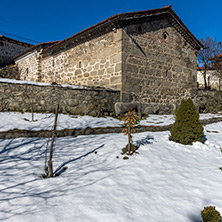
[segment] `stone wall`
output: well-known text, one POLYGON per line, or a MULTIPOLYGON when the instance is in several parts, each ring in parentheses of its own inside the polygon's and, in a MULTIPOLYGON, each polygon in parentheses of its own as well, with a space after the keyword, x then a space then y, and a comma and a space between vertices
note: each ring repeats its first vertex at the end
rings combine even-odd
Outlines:
POLYGON ((21 44, 17 44, 6 40, 0 40, 0 67, 10 64, 13 64, 14 62, 13 57, 21 53, 30 47, 26 46, 25 46, 21 44))
POLYGON ((21 71, 21 79, 63 84, 61 83, 85 86, 101 86, 107 88, 120 90, 120 102, 143 104, 142 108, 144 113, 169 113, 174 108, 180 104, 181 99, 190 97, 193 98, 197 90, 196 55, 196 51, 191 46, 171 24, 167 17, 157 17, 153 21, 150 17, 123 21, 117 29, 107 31, 106 34, 102 34, 96 37, 89 35, 89 40, 78 43, 75 38, 67 40, 67 45, 63 45, 55 46, 56 49, 50 53, 38 51, 38 53, 25 57, 16 63, 21 71))
POLYGON ((8 65, 10 66, 6 66, 2 68, 0 68, 0 78, 4 78, 15 79, 20 79, 19 73, 18 71, 18 67, 15 65, 8 65))
POLYGON ((121 90, 121 43, 122 33, 120 29, 115 32, 110 32, 101 36, 69 49, 65 51, 62 51, 52 56, 44 58, 41 63, 41 68, 39 68, 39 63, 41 55, 41 52, 31 56, 29 58, 25 57, 23 61, 21 60, 17 62, 21 75, 21 79, 24 79, 32 81, 55 82, 60 84, 65 83, 84 86, 99 86, 121 90))
POLYGON ((42 49, 40 49, 40 50, 32 52, 23 58, 20 59, 16 61, 16 64, 18 67, 20 78, 22 80, 34 81, 38 82, 41 81, 40 72, 41 74, 41 55, 42 49))
POLYGON ((55 110, 56 104, 60 103, 61 111, 62 113, 77 114, 86 114, 99 116, 100 115, 112 115, 114 112, 114 104, 119 101, 119 90, 110 90, 98 88, 94 89, 80 88, 75 89, 67 87, 62 87, 58 85, 44 86, 24 84, 4 83, 0 83, 0 111, 20 111, 24 112, 33 110, 35 112, 54 112, 55 110))
POLYGON ((158 19, 160 20, 148 21, 140 21, 135 24, 129 24, 125 29, 123 36, 123 76, 122 101, 130 102, 131 101, 153 104, 158 104, 165 106, 176 104, 179 104, 181 99, 191 97, 193 96, 193 92, 197 90, 196 77, 196 62, 197 60, 195 52, 185 40, 171 25, 167 19, 158 19))
POLYGON ((222 91, 203 90, 198 90, 197 93, 197 94, 193 100, 196 106, 197 107, 198 107, 200 113, 217 113, 222 111, 222 91))

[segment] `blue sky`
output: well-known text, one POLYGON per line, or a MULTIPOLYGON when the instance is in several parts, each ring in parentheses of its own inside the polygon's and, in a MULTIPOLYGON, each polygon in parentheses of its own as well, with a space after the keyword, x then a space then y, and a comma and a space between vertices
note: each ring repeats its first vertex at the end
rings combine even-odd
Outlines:
POLYGON ((9 1, 1 1, 0 26, 0 35, 4 35, 15 39, 22 40, 17 37, 8 34, 11 34, 40 42, 45 42, 64 39, 73 35, 78 32, 95 24, 113 15, 120 13, 159 8, 171 4, 173 9, 182 20, 184 23, 198 39, 210 36, 216 38, 217 41, 222 41, 222 0, 139 0, 106 0, 77 0, 37 0, 11 0, 9 1))

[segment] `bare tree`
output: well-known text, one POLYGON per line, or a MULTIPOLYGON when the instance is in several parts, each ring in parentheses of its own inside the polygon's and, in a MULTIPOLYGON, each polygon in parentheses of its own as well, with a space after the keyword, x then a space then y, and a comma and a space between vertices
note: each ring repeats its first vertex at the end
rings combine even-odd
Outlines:
POLYGON ((200 41, 204 46, 204 48, 200 51, 199 51, 197 56, 198 60, 198 66, 201 67, 201 72, 203 76, 204 80, 205 89, 209 88, 206 77, 207 75, 207 71, 212 69, 216 67, 213 66, 213 62, 212 58, 221 53, 222 53, 222 42, 216 42, 216 39, 211 37, 207 37, 204 39, 200 39, 200 41))
POLYGON ((222 78, 222 53, 220 54, 219 54, 211 58, 212 66, 212 68, 217 72, 215 73, 221 80, 222 78))

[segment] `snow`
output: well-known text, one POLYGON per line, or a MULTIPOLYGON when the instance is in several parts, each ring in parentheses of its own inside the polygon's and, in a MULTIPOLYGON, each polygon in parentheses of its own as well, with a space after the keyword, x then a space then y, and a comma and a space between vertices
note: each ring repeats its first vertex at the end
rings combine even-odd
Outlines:
MULTIPOLYGON (((5 131, 16 128, 19 129, 31 130, 35 131, 40 130, 51 130, 53 126, 54 122, 54 114, 46 113, 47 114, 35 113, 33 119, 37 121, 30 121, 31 119, 31 113, 27 113, 9 112, 1 112, 0 115, 0 131, 5 131)), ((89 127, 93 128, 100 127, 107 127, 122 126, 123 122, 117 119, 109 117, 103 118, 102 117, 98 118, 89 116, 78 116, 70 115, 60 114, 59 113, 57 130, 61 130, 66 128, 69 129, 83 129, 89 127)))
MULTIPOLYGON (((34 85, 41 86, 53 86, 51 83, 37 82, 23 80, 19 80, 4 78, 0 78, 0 82, 7 83, 22 84, 34 85)), ((58 86, 67 88, 68 86, 68 88, 77 89, 87 89, 87 87, 79 86, 75 85, 61 84, 57 84, 59 85, 54 85, 54 86, 58 86)))
MULTIPOLYGON (((38 130, 51 130, 54 122, 54 114, 46 113, 45 114, 37 113, 34 114, 34 119, 38 121, 31 121, 31 113, 6 112, 0 112, 0 131, 7 131, 15 128, 20 129, 37 131, 38 130)), ((102 117, 98 118, 89 116, 79 116, 60 114, 59 116, 57 130, 61 130, 65 128, 70 129, 83 129, 89 127, 93 128, 100 127, 118 127, 122 126, 124 122, 119 120, 115 118, 109 117, 104 118, 102 117)), ((172 115, 150 115, 146 119, 139 121, 139 125, 149 126, 150 125, 162 126, 171 124, 175 121, 175 117, 172 115)), ((200 114, 200 119, 206 119, 218 117, 222 117, 222 114, 200 114)))
MULTIPOLYGON (((134 142, 141 145, 136 155, 132 156, 127 160, 123 160, 121 149, 127 144, 127 137, 122 134, 91 135, 85 136, 57 138, 55 143, 54 164, 54 171, 63 164, 69 168, 58 177, 47 179, 42 179, 39 174, 43 173, 45 149, 51 139, 35 138, 24 138, 5 140, 0 140, 0 221, 13 222, 37 222, 42 221, 53 222, 57 221, 94 222, 160 222, 164 221, 171 222, 178 221, 183 222, 200 221, 200 214, 204 207, 210 205, 216 206, 217 210, 222 214, 222 195, 221 191, 222 171, 218 168, 222 166, 222 154, 220 149, 222 145, 221 135, 222 131, 222 122, 205 126, 205 133, 207 140, 204 144, 196 142, 192 145, 181 145, 168 140, 170 132, 153 132, 135 133, 133 137, 134 142)), ((156 115, 157 122, 161 122, 165 117, 156 115)))

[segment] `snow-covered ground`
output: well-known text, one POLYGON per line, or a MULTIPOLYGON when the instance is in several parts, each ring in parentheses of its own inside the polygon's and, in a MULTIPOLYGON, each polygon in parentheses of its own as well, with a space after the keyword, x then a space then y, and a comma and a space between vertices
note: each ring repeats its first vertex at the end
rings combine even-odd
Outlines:
MULTIPOLYGON (((47 114, 35 113, 33 119, 37 121, 28 121, 31 120, 31 113, 24 113, 24 114, 16 112, 1 112, 0 115, 0 131, 5 131, 16 128, 19 129, 33 130, 34 131, 46 129, 44 130, 51 130, 53 126, 54 122, 54 114, 47 114)), ((95 128, 95 127, 122 126, 123 124, 124 123, 119 120, 114 118, 109 117, 103 118, 99 118, 88 116, 77 116, 71 115, 59 114, 58 119, 57 130, 61 130, 66 128, 69 129, 71 128, 76 129, 83 129, 88 127, 95 128)))
MULTIPOLYGON (((34 119, 37 120, 32 122, 27 120, 31 120, 31 113, 27 113, 9 112, 0 112, 0 131, 5 131, 16 128, 18 129, 35 130, 33 131, 40 130, 44 130, 42 129, 48 130, 52 129, 54 121, 54 114, 48 114, 34 113, 34 119)), ((60 114, 58 120, 58 124, 57 129, 60 130, 65 128, 82 129, 89 127, 93 128, 98 127, 115 127, 122 126, 123 122, 117 119, 110 117, 102 118, 97 118, 89 116, 77 116, 60 114)), ((147 126, 148 125, 168 125, 174 123, 175 119, 173 115, 151 115, 144 120, 141 120, 139 124, 147 126)), ((222 114, 200 114, 200 119, 207 119, 215 117, 222 117, 222 114)))
MULTIPOLYGON (((204 144, 198 142, 186 146, 169 141, 169 132, 149 132, 134 134, 133 139, 135 143, 140 144, 139 153, 124 161, 120 150, 127 144, 127 137, 122 134, 90 135, 85 136, 57 138, 55 143, 54 164, 54 170, 63 165, 68 166, 67 170, 58 177, 47 179, 41 179, 39 174, 43 173, 45 149, 50 139, 36 138, 25 138, 5 140, 0 140, 0 221, 13 222, 39 222, 43 221, 52 222, 132 222, 183 222, 200 221, 200 214, 204 207, 210 205, 216 206, 216 209, 222 213, 222 194, 221 190, 222 178, 222 171, 218 168, 222 166, 222 154, 220 149, 222 145, 222 122, 205 126, 205 133, 207 140, 204 144)), ((160 122, 166 118, 159 116, 156 121, 160 122)))

